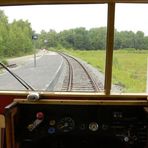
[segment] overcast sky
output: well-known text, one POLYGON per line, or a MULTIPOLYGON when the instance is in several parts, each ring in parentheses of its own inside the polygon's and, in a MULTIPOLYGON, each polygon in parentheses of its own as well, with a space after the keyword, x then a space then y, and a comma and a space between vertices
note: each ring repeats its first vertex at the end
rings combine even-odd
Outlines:
MULTIPOLYGON (((96 5, 51 5, 29 6, 18 6, 4 7, 0 7, 1 10, 5 10, 4 11, 7 17, 8 15, 9 22, 12 22, 15 18, 16 20, 20 19, 27 20, 30 22, 33 29, 34 30, 39 33, 41 30, 50 31, 48 30, 53 29, 58 32, 67 29, 79 27, 84 27, 88 29, 95 27, 99 27, 106 26, 107 22, 107 5, 105 4, 98 4, 96 5)), ((148 34, 148 5, 140 4, 117 4, 116 9, 116 18, 115 27, 116 27, 118 31, 124 30, 133 31, 135 32, 139 30, 143 31, 147 36, 148 34)))

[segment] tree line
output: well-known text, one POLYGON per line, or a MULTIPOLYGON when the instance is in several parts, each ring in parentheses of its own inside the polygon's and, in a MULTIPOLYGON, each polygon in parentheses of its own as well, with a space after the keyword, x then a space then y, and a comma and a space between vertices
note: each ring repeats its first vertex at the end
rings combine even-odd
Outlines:
MULTIPOLYGON (((68 48, 83 50, 102 50, 106 49, 106 39, 107 29, 106 27, 94 28, 88 30, 83 27, 61 31, 62 32, 57 32, 54 30, 44 31, 43 29, 38 35, 38 39, 34 41, 33 42, 32 37, 35 33, 32 28, 31 25, 28 20, 24 21, 25 20, 15 20, 11 23, 8 22, 8 19, 4 12, 4 11, 0 10, 0 57, 4 57, 19 56, 33 52, 34 44, 35 43, 36 48, 42 49, 43 48, 55 48, 59 49, 63 48, 70 49, 68 48)), ((139 49, 143 49, 147 50, 148 48, 148 36, 145 36, 143 32, 138 30, 135 34, 133 31, 120 31, 115 30, 114 49, 121 49, 130 48, 139 49)))
MULTIPOLYGON (((107 29, 106 27, 94 28, 87 30, 85 28, 81 27, 79 28, 71 29, 62 31, 58 33, 54 30, 49 30, 51 31, 47 32, 43 30, 41 32, 39 35, 38 45, 41 49, 42 47, 47 48, 52 48, 50 47, 57 48, 64 48, 68 49, 69 48, 83 50, 101 50, 106 49, 106 41, 107 29)), ((127 48, 142 49, 147 50, 148 48, 148 36, 145 36, 143 32, 142 31, 138 31, 135 33, 132 31, 120 31, 115 30, 114 37, 114 49, 123 49, 127 48)))

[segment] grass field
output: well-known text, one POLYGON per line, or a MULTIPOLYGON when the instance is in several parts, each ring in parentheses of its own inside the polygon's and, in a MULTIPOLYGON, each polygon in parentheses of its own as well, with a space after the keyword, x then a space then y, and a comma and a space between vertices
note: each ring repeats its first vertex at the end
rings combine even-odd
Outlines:
MULTIPOLYGON (((122 86, 123 89, 121 90, 124 92, 130 92, 135 93, 146 92, 146 85, 147 69, 147 65, 148 51, 144 50, 138 50, 138 51, 131 49, 126 49, 124 50, 118 50, 114 51, 113 64, 113 84, 116 84, 122 86)), ((101 50, 97 51, 88 51, 72 50, 66 51, 71 54, 84 60, 88 63, 92 65, 104 73, 105 61, 105 51, 101 50)))

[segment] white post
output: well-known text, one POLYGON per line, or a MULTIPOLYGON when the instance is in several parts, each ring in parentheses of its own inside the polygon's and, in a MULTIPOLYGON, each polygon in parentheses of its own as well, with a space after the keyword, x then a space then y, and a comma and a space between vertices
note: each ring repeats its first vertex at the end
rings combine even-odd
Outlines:
POLYGON ((34 67, 36 67, 36 49, 34 49, 34 67))
POLYGON ((36 67, 36 48, 35 44, 36 46, 35 42, 38 38, 38 36, 34 34, 35 35, 32 35, 33 44, 34 50, 34 67, 36 67))

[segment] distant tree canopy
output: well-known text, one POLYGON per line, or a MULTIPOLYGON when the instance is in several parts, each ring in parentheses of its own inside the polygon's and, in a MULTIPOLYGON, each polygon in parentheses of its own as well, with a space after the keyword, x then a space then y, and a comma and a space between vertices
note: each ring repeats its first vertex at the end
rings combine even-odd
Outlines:
POLYGON ((58 48, 60 47, 65 48, 70 48, 82 50, 92 50, 105 49, 106 41, 106 27, 96 28, 92 28, 94 29, 87 30, 83 27, 81 27, 79 28, 71 29, 62 31, 58 33, 56 31, 52 30, 51 30, 48 32, 47 32, 43 30, 41 32, 39 35, 38 45, 40 48, 42 47, 51 48, 49 47, 58 48), (45 44, 44 40, 47 40, 47 43, 45 44))
MULTIPOLYGON (((71 29, 62 31, 58 33, 54 30, 50 30, 47 32, 43 30, 42 30, 40 34, 38 34, 38 40, 35 41, 36 48, 56 48, 58 49, 63 48, 70 49, 68 48, 83 50, 104 50, 106 47, 106 41, 107 29, 106 27, 94 28, 87 30, 83 27, 78 27, 80 28, 71 29)), ((32 35, 35 33, 31 27, 31 24, 26 20, 27 21, 21 20, 15 20, 11 23, 8 22, 8 18, 7 17, 4 13, 4 11, 0 10, 0 57, 7 56, 20 56, 24 54, 29 53, 33 50, 33 46, 32 35)), ((114 49, 121 49, 130 48, 139 49, 143 49, 147 50, 148 48, 148 36, 145 36, 143 32, 142 31, 138 31, 135 33, 131 31, 120 31, 115 30, 114 45, 114 49)))
POLYGON ((12 23, 8 23, 7 15, 6 17, 4 13, 4 12, 0 10, 0 56, 18 56, 22 55, 31 51, 33 47, 32 40, 32 35, 33 31, 32 30, 31 25, 28 21, 18 20, 19 21, 14 20, 12 23))
MULTIPOLYGON (((102 50, 106 48, 106 41, 107 29, 106 27, 94 28, 87 30, 85 28, 81 27, 79 28, 71 29, 62 31, 58 33, 56 31, 52 30, 48 31, 50 32, 42 31, 39 35, 38 46, 41 48, 51 48, 49 47, 58 48, 70 48, 82 50, 102 50), (45 41, 46 39, 47 43, 45 44, 44 40, 45 41)), ((123 31, 119 32, 116 30, 115 29, 114 44, 114 49, 121 49, 130 48, 139 49, 143 49, 147 50, 148 48, 148 37, 147 35, 146 37, 142 31, 138 31, 135 33, 131 31, 123 31)))

